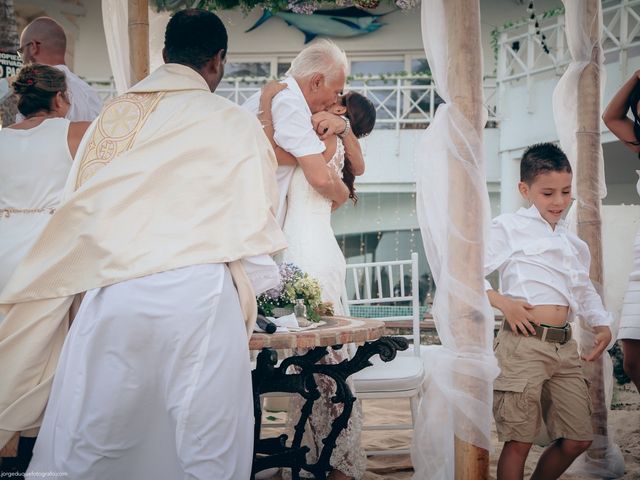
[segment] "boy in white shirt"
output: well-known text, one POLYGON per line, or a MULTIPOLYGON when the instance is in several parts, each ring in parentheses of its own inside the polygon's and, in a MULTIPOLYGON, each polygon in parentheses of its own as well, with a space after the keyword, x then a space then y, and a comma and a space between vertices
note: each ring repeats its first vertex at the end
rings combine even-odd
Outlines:
POLYGON ((500 273, 501 293, 492 289, 487 281, 487 294, 492 305, 503 312, 506 320, 496 339, 495 353, 502 372, 494 382, 494 414, 499 440, 504 443, 498 464, 497 480, 522 479, 527 456, 544 420, 553 443, 542 453, 531 480, 556 480, 590 444, 593 437, 591 422, 591 402, 576 343, 571 337, 570 321, 578 314, 595 330, 596 343, 592 352, 585 360, 592 361, 600 356, 611 340, 610 318, 589 278, 590 255, 586 243, 567 230, 561 217, 571 201, 572 170, 566 156, 559 147, 549 143, 534 145, 526 150, 521 161, 520 193, 532 205, 513 214, 500 215, 493 220, 485 261, 485 275, 497 269, 500 273))

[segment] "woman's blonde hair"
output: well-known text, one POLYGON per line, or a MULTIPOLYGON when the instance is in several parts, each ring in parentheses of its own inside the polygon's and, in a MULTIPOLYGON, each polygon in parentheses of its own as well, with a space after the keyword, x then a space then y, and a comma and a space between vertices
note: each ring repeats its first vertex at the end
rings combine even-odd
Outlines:
POLYGON ((334 43, 328 40, 322 39, 302 50, 292 62, 287 74, 298 79, 310 77, 312 75, 319 73, 325 76, 326 81, 334 81, 341 73, 346 76, 348 72, 348 61, 345 52, 334 43))

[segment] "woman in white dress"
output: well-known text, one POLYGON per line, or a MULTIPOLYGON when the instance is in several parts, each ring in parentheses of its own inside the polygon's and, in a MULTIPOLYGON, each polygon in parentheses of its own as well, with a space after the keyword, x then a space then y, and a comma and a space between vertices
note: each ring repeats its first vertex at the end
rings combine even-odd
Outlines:
MULTIPOLYGON (((12 86, 19 98, 18 109, 26 119, 0 130, 0 232, 0 291, 4 288, 16 267, 31 247, 55 210, 57 206, 76 151, 89 122, 70 122, 64 118, 70 106, 64 72, 46 65, 32 64, 22 68, 12 86)), ((2 466, 3 472, 11 468, 23 473, 30 460, 34 439, 21 437, 17 458, 6 458, 2 466)))
MULTIPOLYGON (((622 344, 624 359, 624 370, 640 392, 640 229, 636 235, 634 246, 634 262, 623 304, 620 327, 618 337, 622 344)), ((640 118, 639 114, 640 90, 640 69, 633 74, 614 96, 605 110, 603 120, 611 132, 640 157, 640 118), (632 121, 627 115, 630 109, 634 118, 632 121)), ((637 189, 640 196, 640 180, 637 185, 637 189)))
MULTIPOLYGON (((320 282, 323 301, 332 303, 335 315, 345 315, 345 310, 342 300, 345 287, 346 263, 331 226, 332 202, 318 193, 307 181, 302 168, 296 167, 288 191, 288 209, 283 229, 289 246, 283 257, 283 261, 293 263, 320 282)), ((338 438, 330 462, 334 470, 330 473, 329 479, 362 478, 366 468, 366 457, 360 443, 362 424, 361 404, 356 402, 347 427, 338 438)), ((307 455, 307 463, 316 463, 323 446, 322 441, 330 432, 332 421, 342 412, 342 405, 333 403, 330 398, 336 393, 333 381, 319 374, 316 379, 322 397, 315 402, 303 443, 312 449, 307 455)), ((370 133, 375 123, 376 111, 372 103, 361 95, 351 92, 344 95, 340 102, 330 107, 329 112, 346 116, 356 137, 360 138, 370 133)), ((333 169, 342 177, 350 192, 350 198, 356 203, 353 172, 340 138, 335 134, 324 140, 326 148, 324 155, 328 167, 333 169)), ((280 149, 273 140, 273 129, 270 125, 270 100, 287 85, 272 82, 264 87, 261 99, 261 111, 265 113, 262 118, 266 133, 275 149, 280 164, 288 154, 280 149)), ((290 402, 288 423, 290 431, 300 418, 292 412, 300 412, 304 403, 302 397, 295 395, 290 402)), ((349 356, 345 347, 339 350, 331 350, 320 363, 339 363, 349 356)), ((304 354, 306 350, 297 350, 295 354, 304 354)))
POLYGON ((25 116, 24 120, 0 130, 0 178, 5 179, 0 185, 0 292, 17 266, 48 221, 57 206, 76 151, 89 122, 70 122, 64 118, 70 106, 67 96, 65 74, 58 69, 45 65, 31 64, 20 71, 13 85, 14 90, 19 95, 18 110, 25 116))

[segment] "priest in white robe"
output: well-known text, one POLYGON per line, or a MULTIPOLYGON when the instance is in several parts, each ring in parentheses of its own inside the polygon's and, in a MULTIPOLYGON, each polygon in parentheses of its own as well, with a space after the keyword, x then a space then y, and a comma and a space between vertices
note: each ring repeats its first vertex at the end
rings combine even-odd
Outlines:
POLYGON ((33 472, 64 472, 69 479, 246 479, 250 477, 253 442, 253 420, 248 341, 256 314, 255 293, 277 282, 277 269, 268 256, 287 246, 273 215, 277 206, 276 159, 256 117, 212 93, 222 78, 227 47, 227 32, 217 15, 199 10, 177 12, 168 24, 163 54, 166 64, 106 106, 83 140, 66 187, 65 199, 0 296, 0 306, 7 315, 0 327, 0 449, 18 432, 41 426, 29 470, 33 472), (68 313, 75 295, 86 292, 70 331, 68 313))

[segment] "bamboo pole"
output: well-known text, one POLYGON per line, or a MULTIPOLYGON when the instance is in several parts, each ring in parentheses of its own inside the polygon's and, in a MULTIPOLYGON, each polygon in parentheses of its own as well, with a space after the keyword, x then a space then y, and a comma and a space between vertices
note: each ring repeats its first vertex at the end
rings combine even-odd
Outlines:
POLYGON ((144 78, 149 74, 149 31, 148 8, 148 0, 129 0, 128 5, 128 22, 129 44, 130 66, 130 79, 132 85, 138 82, 144 78))
MULTIPOLYGON (((600 206, 600 153, 601 148, 600 121, 601 75, 600 54, 601 46, 600 41, 599 22, 593 20, 599 18, 600 0, 584 0, 586 5, 583 11, 584 17, 576 22, 584 25, 594 46, 591 57, 591 61, 584 69, 580 77, 578 86, 577 170, 577 219, 578 235, 588 244, 591 254, 590 277, 599 293, 602 295, 603 275, 603 259, 600 206)), ((593 406, 592 424, 596 435, 607 436, 607 408, 604 389, 603 358, 593 362, 586 362, 584 367, 585 375, 591 381, 590 390, 593 406)), ((588 338, 590 333, 584 328, 581 346, 585 356, 593 348, 588 338)), ((594 445, 588 453, 593 458, 603 458, 607 446, 594 445)))
MULTIPOLYGON (((449 55, 447 78, 451 101, 469 121, 481 139, 483 132, 482 56, 480 33, 480 11, 479 0, 449 0, 444 2, 444 7, 449 55)), ((452 277, 465 282, 467 287, 475 291, 484 291, 482 260, 484 256, 482 237, 482 202, 467 193, 475 190, 462 164, 457 161, 450 163, 450 177, 449 204, 451 220, 458 231, 449 237, 449 262, 452 277), (469 239, 479 239, 470 243, 469 239)), ((449 304, 452 330, 461 353, 477 348, 477 341, 484 337, 483 315, 480 311, 451 297, 449 304), (465 345, 464 338, 473 338, 473 344, 465 345)), ((489 475, 489 455, 487 451, 455 437, 455 480, 486 480, 489 475)), ((459 374, 455 380, 462 389, 469 391, 484 391, 486 385, 470 377, 459 374)), ((467 152, 467 145, 460 145, 459 152, 467 152)), ((470 425, 463 428, 475 428, 470 425)))

